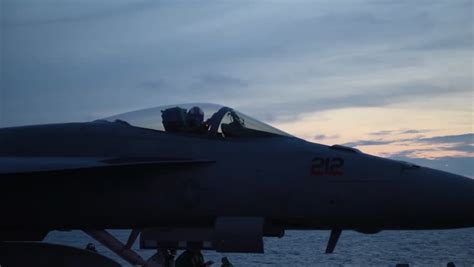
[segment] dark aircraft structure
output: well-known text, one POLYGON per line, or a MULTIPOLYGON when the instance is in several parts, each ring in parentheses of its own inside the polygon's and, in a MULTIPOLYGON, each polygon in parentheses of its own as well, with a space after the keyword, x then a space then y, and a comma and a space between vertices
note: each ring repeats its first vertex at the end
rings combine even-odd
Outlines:
POLYGON ((130 248, 139 236, 140 248, 167 251, 190 248, 226 252, 263 252, 263 237, 281 237, 287 229, 309 230, 316 229, 332 231, 325 251, 332 254, 342 230, 354 230, 362 233, 373 234, 383 230, 402 230, 464 228, 474 226, 474 180, 469 178, 412 164, 365 154, 356 149, 338 145, 328 146, 305 141, 249 117, 231 108, 210 104, 189 104, 154 108, 121 114, 106 119, 89 122, 26 126, 0 129, 0 250, 7 251, 10 244, 27 241, 40 241, 52 230, 82 230, 132 264, 151 265, 130 248), (132 229, 128 242, 124 245, 104 229, 132 229))

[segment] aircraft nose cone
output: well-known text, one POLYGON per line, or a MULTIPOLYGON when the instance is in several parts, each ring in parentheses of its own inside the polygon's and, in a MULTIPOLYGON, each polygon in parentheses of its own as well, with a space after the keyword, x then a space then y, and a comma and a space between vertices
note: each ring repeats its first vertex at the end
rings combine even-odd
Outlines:
POLYGON ((424 192, 421 196, 426 198, 425 201, 428 214, 432 216, 431 220, 437 222, 444 227, 452 228, 459 227, 470 227, 474 226, 474 180, 466 177, 449 173, 426 168, 422 171, 424 176, 423 180, 424 192))

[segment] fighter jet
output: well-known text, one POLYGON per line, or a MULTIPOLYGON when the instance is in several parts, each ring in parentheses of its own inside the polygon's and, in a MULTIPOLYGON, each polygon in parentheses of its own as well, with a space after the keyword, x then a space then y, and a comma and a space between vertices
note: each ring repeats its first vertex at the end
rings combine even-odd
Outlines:
POLYGON ((328 146, 305 141, 254 119, 231 108, 212 104, 188 104, 151 108, 122 114, 90 122, 53 124, 5 128, 0 129, 0 241, 41 241, 49 231, 81 229, 133 264, 147 264, 130 247, 140 233, 140 247, 147 249, 181 249, 194 248, 230 252, 263 252, 263 236, 281 237, 287 229, 307 230, 320 229, 332 231, 325 251, 332 254, 342 230, 354 230, 369 235, 385 230, 451 229, 474 226, 474 180, 469 178, 404 162, 368 155, 356 149, 339 145, 328 146), (133 229, 127 244, 122 244, 103 229, 133 229))

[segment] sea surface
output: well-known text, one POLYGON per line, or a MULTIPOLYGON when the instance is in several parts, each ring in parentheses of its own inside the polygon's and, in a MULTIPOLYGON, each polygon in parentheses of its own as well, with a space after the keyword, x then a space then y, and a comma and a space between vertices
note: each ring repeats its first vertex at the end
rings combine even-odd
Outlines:
MULTIPOLYGON (((352 231, 343 231, 334 254, 325 255, 324 252, 329 235, 329 231, 286 231, 285 236, 281 238, 264 238, 265 254, 254 254, 203 252, 206 261, 211 260, 217 263, 212 266, 220 267, 221 258, 225 256, 236 266, 386 266, 394 266, 400 263, 404 263, 413 266, 445 266, 449 262, 453 262, 457 266, 465 266, 474 267, 474 228, 456 230, 416 231, 384 231, 377 234, 369 235, 359 233, 352 231)), ((130 266, 104 247, 80 231, 60 232, 50 232, 45 241, 50 243, 63 244, 83 248, 90 242, 94 243, 99 253, 109 257, 126 266, 130 266)), ((130 232, 125 230, 114 230, 109 231, 125 243, 130 232)), ((155 253, 150 250, 138 250, 138 239, 135 246, 140 255, 147 259, 155 253)))

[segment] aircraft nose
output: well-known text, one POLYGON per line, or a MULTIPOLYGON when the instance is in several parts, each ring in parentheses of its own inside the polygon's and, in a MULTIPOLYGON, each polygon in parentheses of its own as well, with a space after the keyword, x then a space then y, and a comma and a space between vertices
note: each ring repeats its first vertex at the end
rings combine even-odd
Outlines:
POLYGON ((417 176, 414 188, 418 190, 419 194, 416 194, 415 200, 420 206, 414 203, 411 203, 421 209, 419 215, 424 216, 433 223, 435 228, 440 225, 443 228, 470 227, 474 226, 474 180, 466 177, 432 169, 426 168, 422 168, 417 176))

